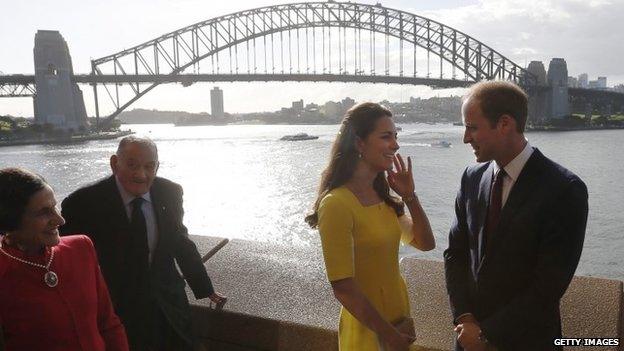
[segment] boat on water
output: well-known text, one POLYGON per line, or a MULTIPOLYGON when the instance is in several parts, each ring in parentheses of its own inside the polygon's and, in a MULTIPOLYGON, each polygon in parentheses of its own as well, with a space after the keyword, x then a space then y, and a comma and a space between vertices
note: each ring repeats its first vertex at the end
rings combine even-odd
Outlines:
POLYGON ((286 135, 279 139, 285 141, 293 141, 312 140, 320 138, 317 136, 308 135, 307 133, 297 133, 299 134, 290 135, 286 135))
POLYGON ((430 144, 432 147, 442 147, 447 148, 451 147, 452 144, 450 142, 442 140, 443 141, 440 141, 434 142, 430 144))

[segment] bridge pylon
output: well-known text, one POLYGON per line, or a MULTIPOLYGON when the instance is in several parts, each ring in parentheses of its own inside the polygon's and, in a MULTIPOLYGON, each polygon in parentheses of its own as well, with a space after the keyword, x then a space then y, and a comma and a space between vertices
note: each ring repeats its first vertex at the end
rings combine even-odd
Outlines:
POLYGON ((77 84, 72 81, 73 71, 72 63, 67 44, 58 31, 40 30, 35 34, 34 57, 36 93, 34 97, 34 105, 35 123, 42 124, 50 124, 59 129, 76 131, 88 127, 86 111, 82 93, 77 84))

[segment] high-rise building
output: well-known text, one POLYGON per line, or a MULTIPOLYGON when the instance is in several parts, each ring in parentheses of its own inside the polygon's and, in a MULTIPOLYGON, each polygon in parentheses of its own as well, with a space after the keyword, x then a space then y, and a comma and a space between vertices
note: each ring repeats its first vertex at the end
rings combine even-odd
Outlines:
POLYGON ((304 107, 304 103, 302 99, 300 99, 300 100, 292 102, 292 110, 295 112, 299 112, 303 111, 304 107))
POLYGON ((578 76, 578 87, 583 88, 588 88, 588 75, 587 73, 583 73, 578 76))
POLYGON ((573 88, 579 87, 578 86, 578 79, 575 77, 569 76, 568 79, 568 87, 573 88))
POLYGON ((607 77, 598 77, 597 81, 599 90, 600 89, 606 89, 607 87, 607 77))
POLYGON ((223 91, 217 87, 215 87, 210 91, 211 103, 211 114, 213 118, 224 118, 224 110, 223 91))

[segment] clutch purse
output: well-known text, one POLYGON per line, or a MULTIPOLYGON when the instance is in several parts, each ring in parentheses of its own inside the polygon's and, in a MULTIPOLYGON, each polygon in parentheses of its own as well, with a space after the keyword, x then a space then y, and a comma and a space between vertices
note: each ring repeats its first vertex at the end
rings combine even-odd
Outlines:
MULTIPOLYGON (((415 330, 414 321, 412 317, 403 317, 392 323, 391 323, 400 333, 408 335, 413 338, 415 338, 415 330)), ((384 342, 380 342, 380 350, 387 351, 392 351, 389 345, 384 342)), ((418 350, 411 348, 415 345, 410 346, 410 350, 418 350)))
POLYGON ((400 332, 400 333, 408 335, 411 337, 415 338, 415 330, 414 321, 412 317, 404 317, 391 324, 400 332))

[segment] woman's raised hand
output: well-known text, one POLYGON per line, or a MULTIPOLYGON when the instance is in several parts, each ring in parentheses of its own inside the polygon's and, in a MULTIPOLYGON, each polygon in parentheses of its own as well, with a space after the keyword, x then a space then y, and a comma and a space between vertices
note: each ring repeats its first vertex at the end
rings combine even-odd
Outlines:
POLYGON ((394 157, 393 163, 395 168, 387 171, 388 176, 387 178, 390 186, 400 197, 411 197, 414 192, 415 188, 413 177, 411 157, 407 156, 407 168, 401 155, 397 153, 394 157))

